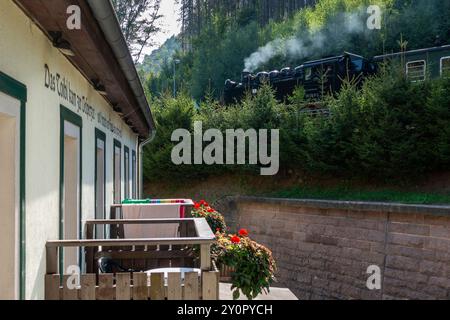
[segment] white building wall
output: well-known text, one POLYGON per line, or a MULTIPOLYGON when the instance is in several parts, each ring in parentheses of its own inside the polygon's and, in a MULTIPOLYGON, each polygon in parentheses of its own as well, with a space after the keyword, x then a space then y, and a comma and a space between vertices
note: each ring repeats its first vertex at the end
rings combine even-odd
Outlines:
MULTIPOLYGON (((45 241, 58 239, 59 233, 60 136, 60 103, 83 118, 82 145, 82 220, 95 218, 95 127, 106 133, 106 202, 107 212, 112 201, 113 183, 113 138, 122 143, 122 178, 123 176, 123 145, 129 146, 130 152, 136 149, 137 137, 113 110, 104 98, 98 94, 79 72, 52 44, 36 25, 11 1, 0 1, 0 70, 27 86, 28 100, 26 108, 26 299, 42 299, 44 294, 45 254, 45 241), (45 86, 45 67, 46 63, 53 74, 58 73, 70 80, 71 88, 81 96, 86 96, 89 104, 94 107, 96 112, 101 112, 122 130, 123 136, 119 137, 100 125, 96 119, 92 120, 45 86)), ((122 182, 122 195, 125 189, 122 182)))

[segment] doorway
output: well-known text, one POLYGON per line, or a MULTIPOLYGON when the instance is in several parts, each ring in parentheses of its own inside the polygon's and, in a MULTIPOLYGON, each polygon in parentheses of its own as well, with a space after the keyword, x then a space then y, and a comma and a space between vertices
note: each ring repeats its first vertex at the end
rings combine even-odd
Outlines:
MULTIPOLYGON (((96 129, 95 136, 96 141, 95 154, 96 158, 95 163, 95 219, 105 219, 106 215, 105 197, 106 173, 106 163, 105 165, 106 158, 105 147, 106 135, 100 130, 96 129)), ((97 225, 95 231, 96 239, 105 239, 105 226, 97 225)))
POLYGON ((114 140, 114 153, 113 160, 114 164, 113 169, 113 186, 114 186, 113 190, 113 194, 114 204, 120 204, 122 200, 121 191, 121 151, 122 147, 120 142, 116 140, 114 140))
POLYGON ((13 300, 19 298, 20 276, 19 277, 20 259, 20 174, 19 168, 20 160, 20 123, 21 101, 0 92, 0 241, 1 245, 0 250, 0 300, 13 300))
POLYGON ((137 191, 136 176, 137 172, 136 171, 136 162, 137 164, 136 157, 136 153, 133 149, 132 154, 132 160, 131 164, 132 166, 131 174, 132 192, 132 197, 133 199, 137 199, 137 191))
MULTIPOLYGON (((80 117, 66 108, 62 107, 61 112, 61 166, 60 170, 61 178, 61 197, 60 201, 61 210, 60 217, 61 221, 60 232, 60 238, 65 240, 72 239, 81 239, 81 170, 82 122, 80 117)), ((77 265, 81 265, 80 259, 81 255, 80 250, 76 248, 65 248, 60 256, 62 260, 60 264, 64 272, 70 266, 77 265)))
POLYGON ((124 148, 124 182, 125 186, 124 190, 125 194, 125 199, 130 199, 130 156, 129 149, 126 145, 124 148))

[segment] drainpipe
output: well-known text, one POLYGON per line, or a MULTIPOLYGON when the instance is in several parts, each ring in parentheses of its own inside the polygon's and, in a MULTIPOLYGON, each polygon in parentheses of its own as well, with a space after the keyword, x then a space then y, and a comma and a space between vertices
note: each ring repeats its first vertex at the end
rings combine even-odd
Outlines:
POLYGON ((143 158, 144 150, 143 152, 144 147, 153 141, 156 135, 156 129, 150 131, 150 135, 149 138, 140 143, 139 142, 138 151, 138 171, 139 169, 138 178, 138 191, 139 199, 143 199, 143 158))

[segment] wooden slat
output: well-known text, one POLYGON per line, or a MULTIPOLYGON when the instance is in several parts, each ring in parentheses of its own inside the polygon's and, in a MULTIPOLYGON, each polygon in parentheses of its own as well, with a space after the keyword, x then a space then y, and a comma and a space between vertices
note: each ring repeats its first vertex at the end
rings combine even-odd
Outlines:
POLYGON ((50 248, 59 247, 91 247, 106 246, 115 247, 138 246, 166 245, 193 245, 210 244, 215 241, 215 237, 210 238, 192 237, 186 238, 162 238, 140 239, 113 239, 91 240, 55 240, 47 241, 46 246, 50 248))
POLYGON ((185 272, 184 289, 184 300, 199 300, 199 277, 197 272, 187 272, 186 274, 185 272))
POLYGON ((215 238, 215 236, 208 223, 205 218, 200 218, 198 219, 194 219, 194 221, 196 232, 196 236, 200 237, 201 238, 215 238))
POLYGON ((181 275, 180 271, 175 273, 168 273, 168 289, 167 296, 168 300, 182 300, 182 292, 181 279, 181 275))
MULTIPOLYGON (((64 275, 63 277, 63 281, 62 285, 63 289, 62 294, 62 300, 78 300, 78 288, 69 288, 68 285, 68 281, 72 275, 64 275)), ((73 281, 71 280, 70 280, 69 284, 73 285, 73 281)))
POLYGON ((148 300, 148 293, 147 278, 147 274, 145 273, 139 272, 141 273, 133 273, 133 300, 148 300))
POLYGON ((215 272, 202 272, 202 299, 205 300, 218 300, 218 276, 219 276, 218 272, 213 271, 215 272))
MULTIPOLYGON (((87 247, 89 248, 85 248, 86 258, 86 269, 87 273, 94 273, 95 264, 94 257, 94 248, 92 247, 87 247)), ((85 239, 94 239, 94 225, 86 225, 85 228, 85 239)))
POLYGON ((131 300, 131 277, 130 273, 117 273, 116 276, 116 300, 131 300))
POLYGON ((49 274, 45 276, 45 299, 48 300, 60 300, 60 275, 56 274, 49 274))
POLYGON ((58 248, 56 247, 46 247, 46 273, 49 274, 54 274, 58 273, 58 248))
POLYGON ((113 283, 113 274, 100 274, 98 278, 98 286, 96 296, 97 300, 114 300, 115 290, 114 292, 113 283))
POLYGON ((188 228, 188 224, 187 222, 184 222, 180 223, 179 231, 180 237, 187 237, 188 233, 187 228, 188 228))
POLYGON ((87 225, 96 225, 115 224, 119 225, 130 224, 165 224, 190 223, 194 223, 198 220, 205 219, 203 218, 188 218, 184 219, 176 218, 156 218, 152 219, 104 219, 86 220, 85 223, 87 225))
POLYGON ((80 283, 81 287, 80 292, 80 299, 83 300, 95 300, 96 290, 96 275, 94 274, 84 274, 82 275, 81 276, 80 283))
POLYGON ((207 271, 211 270, 211 253, 210 244, 203 244, 205 245, 201 245, 200 260, 201 266, 201 270, 203 271, 207 271))
POLYGON ((164 274, 162 273, 152 273, 151 275, 151 279, 150 296, 151 300, 163 300, 165 299, 164 282, 164 274))

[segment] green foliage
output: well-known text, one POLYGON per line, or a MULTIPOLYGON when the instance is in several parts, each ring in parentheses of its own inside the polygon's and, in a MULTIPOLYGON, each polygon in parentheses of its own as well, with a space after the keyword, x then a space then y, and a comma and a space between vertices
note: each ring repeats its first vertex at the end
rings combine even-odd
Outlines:
POLYGON ((131 52, 136 64, 140 59, 141 55, 145 47, 153 45, 152 41, 153 35, 161 31, 159 20, 163 17, 160 13, 161 0, 112 0, 112 4, 114 7, 122 32, 131 52))
POLYGON ((268 292, 271 284, 275 278, 274 275, 276 271, 276 264, 271 251, 267 248, 250 239, 248 236, 236 235, 217 234, 217 241, 213 246, 212 251, 213 255, 217 260, 219 264, 223 264, 234 269, 231 275, 232 281, 233 299, 239 299, 241 291, 249 300, 254 299, 264 291, 268 292))
POLYGON ((174 143, 170 142, 171 132, 178 128, 192 129, 194 121, 202 121, 204 131, 210 128, 220 129, 225 135, 225 129, 280 129, 280 174, 292 170, 301 170, 313 174, 327 174, 351 177, 370 177, 381 180, 390 179, 411 175, 415 176, 448 167, 450 163, 450 99, 447 93, 450 89, 450 78, 412 83, 395 67, 365 81, 362 88, 351 82, 346 82, 338 95, 325 98, 323 107, 328 108, 331 115, 311 115, 303 112, 305 107, 300 88, 289 101, 293 102, 288 106, 277 101, 270 86, 263 86, 254 97, 249 95, 240 104, 224 107, 210 98, 195 109, 193 100, 182 94, 177 100, 167 96, 155 100, 155 113, 158 130, 156 139, 147 149, 144 164, 146 178, 183 179, 197 177, 207 177, 210 173, 219 174, 230 170, 234 172, 257 171, 258 165, 237 166, 173 165, 170 156, 174 143))
POLYGON ((309 199, 321 199, 349 201, 368 201, 393 202, 411 204, 446 204, 450 203, 450 193, 442 194, 415 192, 409 192, 387 189, 369 189, 361 187, 342 185, 332 187, 302 187, 284 188, 264 195, 269 197, 284 198, 309 199))
POLYGON ((211 207, 208 203, 203 200, 199 202, 194 204, 191 212, 193 217, 198 218, 205 218, 208 224, 213 232, 224 232, 228 229, 223 215, 211 207))
POLYGON ((288 97, 288 102, 292 105, 299 107, 303 105, 305 101, 306 92, 304 88, 302 86, 298 86, 300 87, 295 88, 292 94, 292 96, 288 97))
MULTIPOLYGON (((177 58, 181 60, 177 74, 177 84, 198 101, 204 99, 207 92, 217 99, 221 97, 225 79, 240 79, 240 73, 244 68, 244 60, 260 47, 275 39, 284 39, 294 37, 306 41, 319 41, 312 36, 316 30, 321 29, 321 36, 326 38, 326 45, 310 53, 308 57, 287 56, 284 52, 262 65, 260 69, 278 69, 287 65, 296 66, 302 64, 305 60, 340 54, 344 51, 352 52, 363 55, 369 58, 379 54, 399 51, 398 41, 401 36, 408 42, 407 50, 433 46, 450 38, 450 2, 438 0, 319 0, 315 6, 305 7, 284 19, 266 20, 261 21, 261 13, 257 8, 244 6, 231 15, 218 11, 207 17, 196 36, 189 40, 191 49, 178 54, 177 58), (364 19, 368 16, 364 8, 373 4, 381 5, 383 12, 382 30, 369 30, 364 27, 364 19), (343 27, 341 21, 347 21, 348 13, 357 13, 361 18, 362 30, 348 35, 341 30, 353 22, 349 20, 343 27)), ((162 71, 149 77, 146 85, 154 97, 172 88, 173 78, 173 69, 170 61, 166 61, 162 67, 162 71)))
POLYGON ((160 74, 164 65, 169 65, 173 61, 173 57, 181 50, 181 45, 177 37, 173 36, 171 38, 167 39, 163 45, 159 48, 155 50, 150 54, 145 56, 142 62, 136 67, 145 74, 150 74, 156 76, 160 74))
POLYGON ((171 158, 171 153, 172 149, 176 144, 171 142, 171 137, 174 130, 181 129, 192 130, 192 119, 195 111, 193 101, 185 95, 181 95, 176 99, 166 95, 158 99, 154 99, 152 104, 153 108, 153 113, 157 128, 156 136, 152 143, 146 146, 145 151, 145 155, 143 163, 144 169, 144 177, 146 180, 155 179, 160 179, 166 177, 184 176, 188 177, 192 174, 193 166, 188 165, 184 166, 177 166, 172 163, 171 158))

